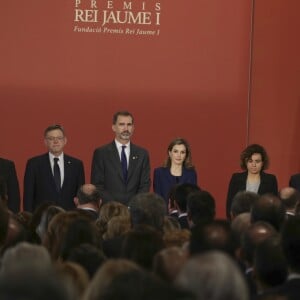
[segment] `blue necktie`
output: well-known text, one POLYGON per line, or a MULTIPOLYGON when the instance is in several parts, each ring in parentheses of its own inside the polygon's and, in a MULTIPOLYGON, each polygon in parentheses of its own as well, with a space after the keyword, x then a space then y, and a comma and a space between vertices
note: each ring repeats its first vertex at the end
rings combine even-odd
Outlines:
POLYGON ((123 176, 125 183, 127 182, 127 175, 128 171, 127 168, 127 159, 125 151, 126 146, 124 145, 122 146, 121 157, 121 161, 123 176))
POLYGON ((55 157, 54 160, 54 167, 53 171, 54 175, 54 179, 57 191, 60 191, 61 187, 61 178, 60 169, 58 163, 59 158, 55 157))

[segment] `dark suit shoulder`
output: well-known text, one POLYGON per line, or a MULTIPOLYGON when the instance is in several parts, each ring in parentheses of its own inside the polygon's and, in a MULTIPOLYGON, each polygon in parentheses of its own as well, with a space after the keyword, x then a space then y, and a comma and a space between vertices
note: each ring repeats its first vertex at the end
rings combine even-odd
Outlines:
POLYGON ((108 151, 116 150, 115 142, 114 141, 111 143, 109 143, 96 148, 95 147, 94 154, 99 153, 104 153, 108 151))
POLYGON ((264 180, 274 181, 277 180, 275 175, 273 174, 262 172, 261 173, 261 178, 264 180))
POLYGON ((233 173, 231 177, 232 182, 233 180, 236 181, 242 181, 246 180, 247 176, 247 172, 236 172, 238 173, 233 173))
POLYGON ((48 153, 46 153, 44 154, 35 156, 28 159, 27 163, 29 164, 34 163, 38 163, 46 160, 50 158, 49 157, 48 153))
POLYGON ((142 147, 131 143, 130 145, 131 149, 131 151, 138 151, 148 153, 148 151, 144 148, 142 147))
POLYGON ((0 165, 5 166, 9 166, 14 165, 14 162, 11 160, 3 158, 0 158, 0 165))
POLYGON ((295 174, 290 177, 290 181, 294 180, 299 181, 300 181, 300 173, 296 173, 298 174, 295 174))

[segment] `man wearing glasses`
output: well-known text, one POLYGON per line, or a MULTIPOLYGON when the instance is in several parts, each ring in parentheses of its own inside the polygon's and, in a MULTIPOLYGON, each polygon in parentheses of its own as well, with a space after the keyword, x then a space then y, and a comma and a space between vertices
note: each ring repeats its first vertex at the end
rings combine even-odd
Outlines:
POLYGON ((67 142, 64 129, 61 125, 51 125, 44 130, 44 142, 49 152, 29 159, 27 162, 24 179, 24 210, 32 212, 36 207, 45 202, 50 202, 67 210, 75 209, 74 201, 73 200, 76 195, 78 188, 85 182, 84 169, 82 161, 68 155, 63 152, 64 147, 67 142))

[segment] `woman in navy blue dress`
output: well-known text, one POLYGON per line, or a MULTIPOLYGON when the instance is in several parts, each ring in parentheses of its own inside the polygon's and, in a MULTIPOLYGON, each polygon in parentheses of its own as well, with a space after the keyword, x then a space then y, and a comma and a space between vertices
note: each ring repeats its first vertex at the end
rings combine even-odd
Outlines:
POLYGON ((162 196, 165 200, 167 205, 169 198, 169 194, 172 187, 177 184, 186 183, 197 184, 197 174, 193 165, 192 162, 190 146, 186 140, 182 138, 175 138, 169 145, 167 151, 168 156, 162 167, 159 167, 154 170, 153 185, 154 192, 162 196))

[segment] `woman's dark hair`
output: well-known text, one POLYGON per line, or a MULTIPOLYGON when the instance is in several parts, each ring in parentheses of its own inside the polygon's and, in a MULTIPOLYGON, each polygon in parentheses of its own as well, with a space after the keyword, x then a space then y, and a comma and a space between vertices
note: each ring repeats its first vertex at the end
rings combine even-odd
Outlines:
POLYGON ((261 145, 257 144, 251 144, 243 150, 240 156, 240 165, 243 170, 247 170, 247 163, 251 158, 253 154, 260 154, 262 158, 263 165, 262 167, 262 171, 268 168, 269 164, 269 158, 266 151, 261 145))
POLYGON ((183 166, 186 168, 194 168, 192 161, 191 151, 190 147, 188 143, 185 139, 181 138, 175 138, 169 145, 167 149, 167 154, 168 156, 166 160, 163 165, 163 167, 167 167, 170 168, 171 166, 171 160, 169 154, 170 150, 171 152, 173 148, 175 145, 184 145, 186 149, 186 157, 183 163, 183 166))

